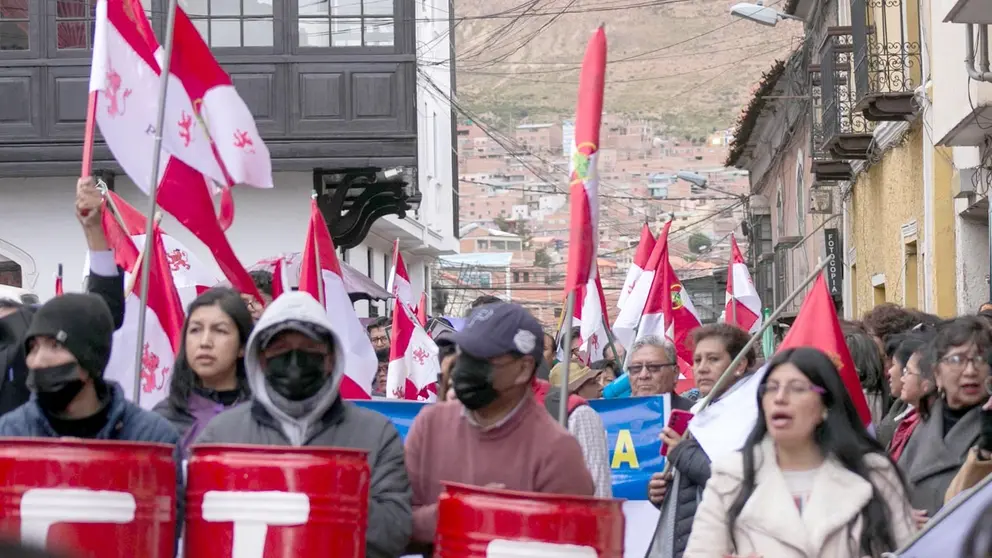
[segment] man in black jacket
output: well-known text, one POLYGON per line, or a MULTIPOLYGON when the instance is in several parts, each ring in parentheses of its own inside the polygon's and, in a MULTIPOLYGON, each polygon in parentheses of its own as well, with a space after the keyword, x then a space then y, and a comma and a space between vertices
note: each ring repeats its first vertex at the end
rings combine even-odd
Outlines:
MULTIPOLYGON (((109 248, 102 226, 102 197, 92 178, 82 178, 78 180, 75 210, 76 216, 82 226, 89 250, 90 270, 86 290, 101 297, 110 308, 116 330, 120 328, 124 319, 124 294, 123 275, 114 261, 114 254, 109 248)), ((36 309, 19 301, 0 300, 0 402, 0 416, 28 402, 30 392, 25 384, 28 371, 25 362, 24 337, 36 309)))

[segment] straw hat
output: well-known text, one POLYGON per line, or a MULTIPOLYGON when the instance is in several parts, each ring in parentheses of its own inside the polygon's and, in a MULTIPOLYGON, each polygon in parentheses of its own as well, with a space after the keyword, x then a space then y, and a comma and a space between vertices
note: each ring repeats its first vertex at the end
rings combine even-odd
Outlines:
MULTIPOLYGON (((595 377, 595 373, 589 368, 578 362, 572 361, 569 367, 569 383, 568 387, 570 392, 576 391, 584 384, 595 377)), ((549 381, 554 387, 560 387, 564 374, 564 363, 558 363, 551 371, 549 381)))

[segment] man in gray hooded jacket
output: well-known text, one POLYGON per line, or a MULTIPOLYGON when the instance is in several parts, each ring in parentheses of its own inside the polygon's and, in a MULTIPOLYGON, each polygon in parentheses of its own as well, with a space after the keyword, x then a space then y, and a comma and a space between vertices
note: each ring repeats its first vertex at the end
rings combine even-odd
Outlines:
POLYGON ((382 415, 356 406, 341 399, 338 389, 351 357, 342 347, 341 339, 323 307, 307 293, 291 292, 278 297, 264 312, 247 342, 244 359, 247 377, 252 391, 252 403, 235 407, 215 417, 197 438, 196 443, 230 443, 293 446, 328 446, 359 449, 367 452, 371 471, 369 516, 365 555, 370 558, 395 558, 402 555, 412 533, 411 489, 405 466, 403 442, 394 426, 382 415))

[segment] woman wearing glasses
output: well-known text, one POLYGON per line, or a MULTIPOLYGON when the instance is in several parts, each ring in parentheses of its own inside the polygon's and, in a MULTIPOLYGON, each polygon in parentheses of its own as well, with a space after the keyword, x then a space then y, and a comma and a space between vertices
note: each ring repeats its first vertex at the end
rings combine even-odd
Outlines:
POLYGON ((742 450, 716 461, 699 506, 684 558, 724 558, 728 556, 775 558, 803 558, 811 556, 838 558, 880 557, 882 553, 894 551, 911 539, 914 528, 904 480, 884 449, 867 433, 831 359, 812 347, 784 350, 773 358, 758 390, 759 417, 742 450))
POLYGON ((948 486, 965 461, 969 450, 980 437, 981 407, 988 399, 989 395, 986 389, 990 368, 986 358, 992 350, 992 332, 982 319, 972 316, 958 318, 938 331, 933 347, 934 368, 938 397, 931 411, 931 416, 914 430, 899 460, 900 467, 906 472, 913 507, 926 510, 930 518, 943 504, 948 486))

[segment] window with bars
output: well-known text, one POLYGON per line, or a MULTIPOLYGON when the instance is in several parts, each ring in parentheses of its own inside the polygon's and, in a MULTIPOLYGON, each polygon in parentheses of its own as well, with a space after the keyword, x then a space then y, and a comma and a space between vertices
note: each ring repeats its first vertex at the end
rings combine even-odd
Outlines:
MULTIPOLYGON (((92 48, 95 25, 94 25, 97 0, 49 0, 49 6, 55 6, 55 25, 56 45, 58 50, 88 50, 92 48)), ((151 8, 152 0, 141 0, 141 4, 148 19, 152 19, 151 8)), ((12 0, 0 0, 0 2, 7 2, 12 0)), ((13 0, 16 4, 19 0, 13 0)))
POLYGON ((0 51, 22 51, 29 50, 31 46, 29 34, 31 24, 28 9, 29 0, 0 0, 0 51))
POLYGON ((273 0, 179 0, 181 5, 206 42, 213 48, 250 47, 274 47, 273 0))
POLYGON ((299 46, 312 48, 341 47, 391 47, 394 43, 394 0, 297 0, 298 7, 299 46))

